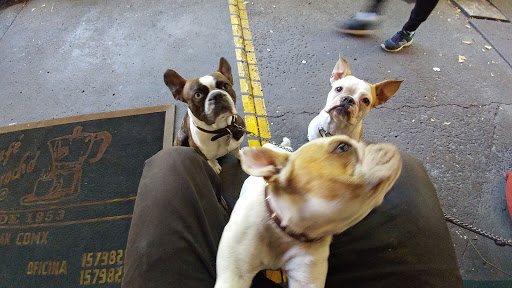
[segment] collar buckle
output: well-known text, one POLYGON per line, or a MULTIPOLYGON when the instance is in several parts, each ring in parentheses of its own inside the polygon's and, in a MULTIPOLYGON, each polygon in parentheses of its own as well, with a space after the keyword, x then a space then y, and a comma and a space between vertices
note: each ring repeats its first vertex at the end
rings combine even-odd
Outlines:
POLYGON ((323 137, 328 137, 332 136, 332 134, 326 131, 323 127, 319 127, 318 130, 319 134, 323 137))

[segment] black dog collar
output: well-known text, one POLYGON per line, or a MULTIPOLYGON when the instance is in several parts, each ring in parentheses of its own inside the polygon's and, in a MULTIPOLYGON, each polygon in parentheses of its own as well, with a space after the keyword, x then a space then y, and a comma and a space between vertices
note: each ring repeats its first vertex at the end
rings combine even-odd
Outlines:
POLYGON ((211 134, 215 134, 211 139, 211 141, 215 141, 225 136, 229 135, 234 139, 238 141, 244 134, 244 131, 236 126, 235 124, 236 124, 241 127, 245 128, 245 124, 241 117, 237 114, 232 116, 232 123, 227 126, 226 127, 211 131, 200 127, 194 123, 193 119, 192 122, 197 129, 203 132, 211 134))
POLYGON ((316 242, 322 239, 322 237, 320 238, 311 238, 306 235, 307 234, 301 233, 297 233, 291 232, 289 231, 287 226, 282 226, 282 223, 276 212, 274 212, 270 206, 268 199, 270 198, 269 194, 268 193, 268 184, 265 188, 265 200, 266 206, 270 216, 271 220, 273 220, 276 225, 285 233, 291 237, 299 241, 304 242, 311 243, 316 242))

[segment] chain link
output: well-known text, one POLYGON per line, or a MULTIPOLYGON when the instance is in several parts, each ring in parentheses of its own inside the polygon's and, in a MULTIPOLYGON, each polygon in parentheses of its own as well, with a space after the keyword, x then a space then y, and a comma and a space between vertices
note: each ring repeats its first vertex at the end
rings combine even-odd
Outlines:
POLYGON ((445 220, 453 224, 465 229, 489 239, 494 241, 496 245, 503 247, 506 246, 511 246, 512 248, 512 240, 508 240, 497 236, 488 232, 484 231, 469 224, 463 222, 455 218, 444 213, 445 220))

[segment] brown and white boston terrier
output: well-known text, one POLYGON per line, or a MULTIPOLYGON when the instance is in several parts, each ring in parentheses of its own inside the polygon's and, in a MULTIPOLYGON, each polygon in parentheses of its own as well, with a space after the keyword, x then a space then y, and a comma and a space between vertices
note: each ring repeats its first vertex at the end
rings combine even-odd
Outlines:
POLYGON ((233 79, 230 65, 225 58, 221 58, 219 64, 218 71, 201 77, 186 80, 173 70, 167 70, 164 75, 164 81, 172 93, 174 98, 187 104, 188 110, 182 122, 181 127, 174 140, 174 146, 187 146, 195 148, 208 162, 216 172, 220 174, 221 168, 216 159, 232 152, 238 159, 240 145, 243 140, 244 132, 239 127, 245 127, 244 121, 238 114, 236 108, 236 95, 233 89, 233 79))
POLYGON ((363 125, 362 121, 372 108, 385 103, 388 100, 397 92, 403 80, 387 80, 374 84, 370 84, 351 75, 351 70, 348 62, 340 56, 330 76, 331 89, 328 95, 325 107, 310 123, 308 129, 308 141, 324 136, 337 135, 347 135, 354 139, 360 141, 363 133, 363 125))

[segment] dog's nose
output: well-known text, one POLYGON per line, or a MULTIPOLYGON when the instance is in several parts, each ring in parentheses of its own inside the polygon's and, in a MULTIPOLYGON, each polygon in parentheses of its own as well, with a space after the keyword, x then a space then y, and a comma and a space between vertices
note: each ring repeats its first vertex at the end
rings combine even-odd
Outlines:
POLYGON ((222 92, 215 92, 209 96, 208 99, 210 101, 215 101, 220 100, 223 95, 222 92))
POLYGON ((340 104, 354 105, 355 103, 354 99, 352 97, 348 96, 343 96, 345 97, 341 98, 340 104))

